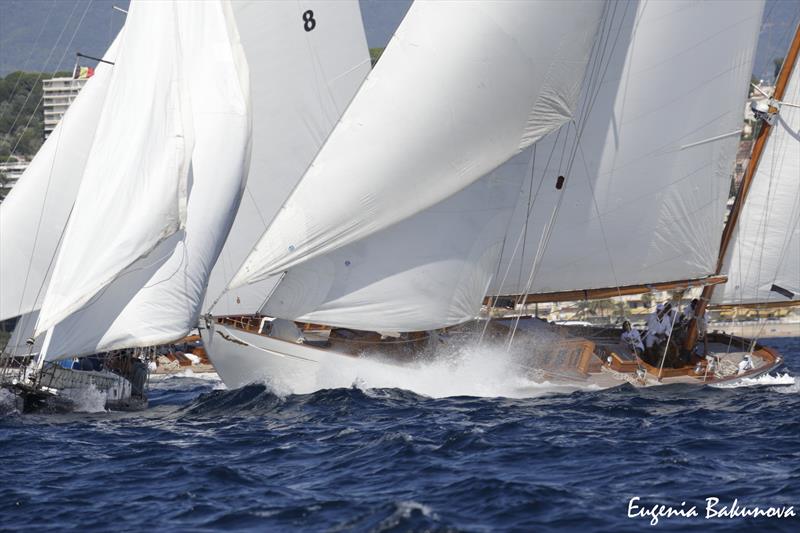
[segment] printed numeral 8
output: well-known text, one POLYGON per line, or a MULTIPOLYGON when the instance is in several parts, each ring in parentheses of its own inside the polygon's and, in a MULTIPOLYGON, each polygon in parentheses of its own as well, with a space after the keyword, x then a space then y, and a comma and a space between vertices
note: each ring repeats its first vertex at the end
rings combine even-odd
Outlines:
POLYGON ((302 18, 304 22, 304 28, 306 32, 312 31, 316 26, 316 21, 314 18, 314 14, 312 10, 308 10, 303 13, 302 18))

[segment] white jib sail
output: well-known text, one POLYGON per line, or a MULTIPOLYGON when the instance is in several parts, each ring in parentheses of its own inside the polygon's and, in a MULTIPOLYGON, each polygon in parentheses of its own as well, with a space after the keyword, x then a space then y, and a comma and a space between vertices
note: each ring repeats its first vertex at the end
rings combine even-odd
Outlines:
POLYGON ((186 181, 192 144, 191 126, 182 122, 190 116, 181 109, 188 104, 184 91, 176 16, 177 4, 170 2, 133 2, 126 19, 126 29, 113 71, 110 85, 84 175, 53 271, 40 314, 37 335, 51 327, 86 303, 130 265, 153 250, 160 243, 185 225, 186 181))
MULTIPOLYGON (((189 179, 187 213, 185 229, 164 240, 149 254, 126 269, 83 307, 54 327, 47 358, 171 342, 188 334, 197 324, 208 278, 228 234, 244 187, 249 153, 250 127, 248 68, 228 3, 216 1, 176 3, 176 27, 180 36, 181 60, 179 65, 186 87, 187 104, 182 110, 190 115, 194 142, 189 179)), ((163 179, 176 179, 169 172, 163 179)))
POLYGON ((358 0, 310 0, 302 2, 272 2, 236 0, 232 5, 241 41, 249 62, 253 102, 253 134, 252 154, 247 184, 232 230, 209 279, 205 311, 217 300, 212 310, 217 315, 254 313, 262 305, 275 281, 269 280, 222 294, 226 287, 306 169, 370 70, 370 60, 358 0))
POLYGON ((378 63, 307 172, 230 285, 234 288, 278 273, 309 258, 363 238, 419 212, 461 190, 560 125, 570 119, 605 2, 542 2, 415 2, 378 63))
MULTIPOLYGON (((93 76, 87 82, 0 207, 0 320, 38 310, 44 297, 46 283, 58 245, 76 197, 110 81, 112 66, 105 63, 99 63, 93 76)), ((114 63, 122 34, 120 33, 102 58, 114 63)))
POLYGON ((606 72, 596 92, 570 172, 565 164, 574 145, 575 128, 563 129, 537 143, 534 170, 512 221, 510 243, 524 230, 524 247, 506 246, 500 275, 494 280, 490 294, 546 293, 556 291, 597 288, 704 277, 715 272, 725 210, 742 123, 743 96, 747 91, 764 2, 705 2, 661 1, 619 4, 617 10, 627 10, 625 22, 619 30, 620 42, 630 41, 630 46, 619 46, 599 71, 606 72), (530 287, 528 283, 543 234, 560 196, 564 195, 547 245, 530 287), (567 181, 564 189, 556 190, 557 176, 564 174, 567 181))
MULTIPOLYGON (((786 105, 781 107, 777 120, 768 138, 725 259, 723 270, 728 276, 728 282, 715 290, 713 302, 719 304, 737 304, 800 301, 800 108, 786 105)), ((782 101, 800 105, 800 68, 795 64, 782 101)))
POLYGON ((520 185, 530 160, 518 155, 489 176, 481 179, 455 195, 416 215, 365 238, 309 260, 289 270, 262 310, 267 315, 335 326, 372 331, 422 331, 458 324, 476 318, 489 282, 495 273, 509 219, 520 193, 520 185))

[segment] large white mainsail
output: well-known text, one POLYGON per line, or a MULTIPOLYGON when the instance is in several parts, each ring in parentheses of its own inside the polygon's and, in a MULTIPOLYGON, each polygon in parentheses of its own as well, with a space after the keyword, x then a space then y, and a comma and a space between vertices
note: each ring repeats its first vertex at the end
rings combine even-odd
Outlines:
POLYGON ((575 129, 560 131, 537 143, 533 179, 526 185, 532 193, 522 198, 510 227, 523 228, 527 235, 523 247, 506 246, 500 275, 493 284, 491 294, 545 293, 700 278, 714 273, 741 124, 741 102, 749 81, 764 2, 703 2, 661 1, 617 6, 630 12, 623 31, 632 32, 629 47, 618 50, 610 64, 610 74, 599 85, 569 172, 562 163, 575 145, 575 129), (542 239, 559 196, 564 194, 546 248, 542 239), (568 183, 563 191, 555 189, 557 176, 564 173, 568 183), (537 254, 542 257, 532 280, 531 274, 537 254))
MULTIPOLYGON (((88 80, 59 123, 38 152, 0 207, 0 320, 38 310, 41 305, 49 272, 78 190, 110 81, 112 66, 106 63, 99 63, 93 76, 88 80)), ((113 63, 122 37, 121 32, 104 55, 104 59, 113 63)))
MULTIPOLYGON (((216 1, 197 3, 174 2, 172 24, 160 27, 154 40, 169 43, 168 35, 176 37, 175 72, 180 94, 185 95, 178 114, 172 118, 190 126, 182 132, 192 138, 191 166, 188 182, 185 228, 160 241, 151 251, 117 274, 113 280, 83 306, 55 326, 47 352, 48 359, 127 347, 143 346, 172 341, 185 335, 196 325, 208 277, 228 233, 243 189, 249 152, 250 124, 247 63, 241 50, 229 7, 226 3, 216 1)), ((167 167, 151 177, 174 187, 183 177, 173 168, 167 167)), ((153 15, 139 2, 129 15, 128 25, 153 15)), ((119 201, 115 208, 137 210, 137 204, 119 201)), ((94 184, 106 195, 117 184, 94 184)), ((134 182, 142 177, 134 171, 120 177, 134 182)), ((175 89, 152 82, 156 89, 168 94, 175 89)), ((86 235, 102 234, 102 229, 96 226, 86 235)), ((70 253, 69 242, 65 241, 61 253, 70 253)), ((93 194, 98 191, 82 188, 80 194, 93 194)), ((126 244, 110 241, 112 249, 126 244)), ((169 220, 172 213, 160 213, 169 220)), ((148 158, 146 150, 138 156, 148 158)))
POLYGON ((232 282, 232 288, 260 280, 310 258, 365 237, 421 211, 462 189, 570 119, 605 2, 415 2, 386 50, 309 169, 232 282))
MULTIPOLYGON (((657 275, 647 268, 648 237, 658 242, 665 236, 684 247, 685 255, 677 256, 664 278, 637 278, 644 282, 712 274, 732 165, 737 134, 693 148, 656 152, 646 144, 658 142, 659 136, 640 139, 647 131, 692 132, 693 139, 714 137, 717 131, 732 132, 738 128, 741 92, 751 56, 738 54, 731 61, 738 68, 719 82, 723 87, 733 83, 719 107, 706 106, 716 119, 698 131, 696 124, 709 118, 704 114, 665 124, 664 115, 678 114, 669 104, 662 112, 663 98, 653 87, 683 80, 700 71, 711 77, 730 67, 720 63, 721 44, 714 40, 708 45, 714 53, 706 54, 702 44, 700 58, 690 61, 680 56, 694 44, 679 33, 674 40, 664 43, 662 24, 677 29, 692 24, 726 28, 731 21, 719 15, 723 4, 695 6, 681 2, 667 2, 655 7, 621 2, 603 22, 604 41, 590 60, 590 73, 579 101, 577 122, 545 138, 474 185, 435 206, 374 235, 291 268, 262 311, 267 315, 365 330, 415 331, 457 324, 477 316, 488 284, 524 293, 536 248, 561 193, 565 195, 545 265, 561 265, 569 275, 556 280, 564 287, 616 285, 615 271, 608 267, 608 253, 603 249, 602 224, 629 223, 627 212, 610 209, 598 223, 592 202, 592 187, 599 188, 603 205, 627 194, 655 191, 650 205, 661 205, 664 214, 683 208, 688 214, 676 224, 641 236, 641 242, 611 240, 616 261, 626 258, 618 273, 628 283, 637 276, 657 275), (679 172, 691 164, 711 172, 692 176, 688 185, 678 175, 667 181, 667 172, 679 172), (638 169, 613 168, 617 157, 643 160, 638 169), (604 163, 606 172, 598 174, 581 165, 586 157, 604 163), (563 192, 554 187, 560 174, 569 174, 569 183, 563 192), (638 174, 647 160, 669 165, 638 174), (509 223, 509 200, 519 199, 515 219, 509 223), (583 264, 572 264, 593 247, 600 249, 583 264), (526 264, 509 267, 507 258, 524 256, 526 264), (570 174, 567 170, 570 150, 578 152, 570 174), (526 229, 524 216, 530 200, 534 207, 526 229), (633 119, 624 114, 623 94, 628 100, 633 119), (660 41, 663 45, 655 56, 646 51, 660 41), (624 119, 632 131, 615 132, 624 119), (576 129, 584 128, 580 144, 575 144, 576 129), (497 265, 501 247, 507 261, 497 265), (632 42, 646 49, 633 53, 632 42), (690 224, 701 225, 687 235, 690 224), (677 55, 673 62, 661 59, 677 55)), ((759 5, 747 5, 733 16, 734 21, 747 17, 751 47, 756 34, 759 5)), ((727 43, 740 41, 741 28, 715 37, 727 43)), ((630 212, 646 211, 649 205, 643 201, 630 212)), ((664 256, 672 250, 656 245, 655 250, 664 256)))
MULTIPOLYGON (((728 282, 722 287, 717 288, 712 299, 713 304, 740 304, 784 302, 800 300, 800 108, 785 104, 780 110, 768 138, 739 218, 724 263, 723 271, 728 273, 728 282)), ((795 63, 782 99, 791 104, 800 104, 800 69, 795 63)))
POLYGON ((275 281, 271 280, 222 294, 224 290, 306 169, 369 71, 370 61, 358 0, 311 0, 300 3, 238 0, 232 3, 233 13, 249 64, 253 101, 253 146, 247 186, 231 231, 209 280, 205 308, 213 307, 213 312, 219 315, 254 313, 264 301, 275 281))
POLYGON ((126 23, 126 30, 112 75, 111 83, 80 188, 53 271, 40 314, 37 332, 41 333, 80 308, 128 267, 185 225, 188 169, 192 146, 191 125, 184 122, 190 117, 182 108, 187 105, 181 66, 181 49, 177 32, 177 4, 170 2, 136 2, 131 6, 126 23))

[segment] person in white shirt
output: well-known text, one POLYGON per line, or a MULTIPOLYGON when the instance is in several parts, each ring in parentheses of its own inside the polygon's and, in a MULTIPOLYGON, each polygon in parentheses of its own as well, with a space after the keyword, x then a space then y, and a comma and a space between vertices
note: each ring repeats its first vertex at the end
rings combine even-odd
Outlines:
POLYGON ((655 311, 648 316, 646 324, 647 330, 645 338, 645 344, 648 349, 652 348, 654 344, 666 338, 667 333, 664 309, 664 304, 658 304, 655 311))
POLYGON ((641 355, 644 350, 644 345, 641 339, 639 332, 631 327, 630 321, 625 321, 622 326, 623 332, 621 335, 621 340, 637 355, 641 355))

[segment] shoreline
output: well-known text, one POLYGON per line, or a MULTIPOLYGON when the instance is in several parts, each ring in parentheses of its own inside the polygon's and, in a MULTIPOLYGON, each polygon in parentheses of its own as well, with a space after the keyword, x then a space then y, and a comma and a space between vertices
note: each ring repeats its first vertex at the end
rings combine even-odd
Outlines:
POLYGON ((731 334, 737 336, 751 338, 756 336, 760 338, 795 337, 800 337, 800 322, 770 322, 762 323, 755 321, 750 322, 712 322, 708 324, 708 331, 712 332, 716 331, 731 334))

